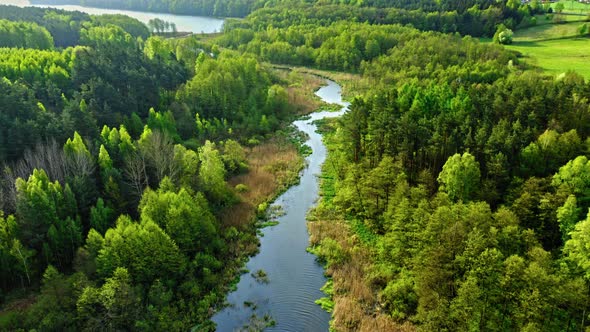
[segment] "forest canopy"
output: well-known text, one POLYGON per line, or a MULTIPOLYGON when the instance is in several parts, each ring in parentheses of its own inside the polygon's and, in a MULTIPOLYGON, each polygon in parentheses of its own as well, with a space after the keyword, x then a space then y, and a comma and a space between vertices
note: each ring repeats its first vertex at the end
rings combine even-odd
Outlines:
MULTIPOLYGON (((534 24, 534 16, 550 10, 535 1, 311 1, 137 1, 67 0, 63 3, 196 15, 236 16, 244 19, 228 19, 221 34, 166 37, 159 20, 150 26, 121 15, 96 16, 54 9, 0 6, 0 330, 215 330, 209 317, 219 307, 245 259, 257 249, 255 217, 264 206, 239 200, 249 187, 236 185, 231 177, 248 173, 247 150, 263 142, 299 141, 285 128, 295 115, 302 83, 294 81, 293 66, 300 66, 342 79, 351 104, 339 120, 321 122, 329 154, 322 173, 322 202, 311 215, 328 231, 312 235, 312 249, 331 275, 333 328, 344 331, 369 330, 377 324, 400 330, 512 330, 545 331, 582 330, 590 324, 588 301, 590 294, 588 239, 590 196, 590 83, 571 71, 553 78, 522 62, 521 54, 479 40, 534 24), (222 222, 224 216, 247 208, 252 218, 237 225, 222 222), (338 278, 349 272, 358 278, 338 278)), ((255 173, 276 166, 258 165, 255 173)))
POLYGON ((262 138, 280 128, 291 115, 286 92, 279 79, 254 57, 246 57, 202 43, 195 37, 168 39, 151 35, 148 27, 136 20, 120 15, 93 16, 61 10, 2 6, 0 17, 0 91, 0 263, 2 307, 24 294, 34 294, 35 299, 26 310, 9 310, 0 320, 0 330, 24 329, 74 330, 107 327, 114 329, 185 330, 199 324, 209 329, 210 308, 220 302, 234 271, 223 266, 239 265, 242 255, 234 256, 232 247, 256 242, 255 227, 250 222, 238 229, 221 224, 220 215, 238 201, 227 182, 228 177, 247 170, 242 143, 262 138))

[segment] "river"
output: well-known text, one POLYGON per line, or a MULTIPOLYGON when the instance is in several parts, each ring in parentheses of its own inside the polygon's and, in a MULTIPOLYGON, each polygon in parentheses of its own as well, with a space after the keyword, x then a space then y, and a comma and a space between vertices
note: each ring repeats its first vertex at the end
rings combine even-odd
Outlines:
POLYGON ((309 241, 305 217, 307 212, 318 200, 319 181, 317 176, 326 157, 326 149, 322 141, 322 136, 316 132, 317 128, 313 121, 319 119, 339 116, 345 112, 349 104, 342 101, 340 85, 328 80, 326 85, 315 93, 324 101, 341 105, 342 109, 338 112, 315 112, 308 119, 295 121, 294 125, 310 137, 306 144, 312 148, 312 154, 306 158, 307 166, 302 172, 299 184, 292 187, 276 199, 273 205, 281 206, 285 214, 278 218, 279 224, 275 226, 264 228, 259 253, 250 259, 246 266, 250 273, 243 274, 237 286, 237 290, 227 295, 227 301, 230 305, 214 315, 212 319, 217 325, 217 331, 222 332, 238 331, 251 323, 252 317, 270 316, 277 324, 264 331, 307 331, 320 332, 329 330, 330 314, 320 308, 314 301, 324 296, 320 289, 326 281, 322 268, 316 261, 315 256, 306 251, 309 241), (266 272, 269 282, 261 282, 250 274, 260 270, 266 272))
MULTIPOLYGON (((279 225, 262 229, 263 235, 259 254, 249 260, 245 268, 252 272, 262 270, 267 274, 268 282, 257 281, 250 273, 243 274, 235 292, 228 294, 227 301, 230 305, 214 315, 212 319, 217 325, 217 331, 224 332, 236 331, 250 324, 253 316, 261 318, 268 314, 277 324, 265 331, 307 331, 320 332, 329 330, 330 314, 323 310, 314 301, 324 296, 320 289, 326 281, 323 269, 316 261, 314 256, 306 251, 309 241, 305 217, 308 210, 314 205, 318 198, 319 182, 317 176, 326 157, 326 149, 313 121, 328 117, 338 117, 346 111, 349 104, 342 100, 340 86, 333 81, 327 80, 327 85, 319 89, 316 93, 324 102, 342 105, 340 112, 313 112, 307 119, 295 121, 294 125, 310 137, 306 144, 312 148, 312 154, 306 158, 307 166, 302 172, 299 184, 292 187, 276 199, 273 205, 281 206, 284 214, 277 218, 279 225)), ((203 32, 208 33, 220 31, 224 20, 215 18, 93 8, 67 5, 50 7, 68 10, 76 10, 94 15, 109 14, 124 14, 146 23, 156 17, 176 24, 178 31, 203 32)), ((30 6, 29 0, 0 0, 0 4, 9 4, 21 6, 30 6)))
POLYGON ((137 19, 146 25, 150 19, 158 18, 175 24, 178 31, 184 32, 201 33, 208 33, 221 32, 224 20, 220 18, 197 16, 190 16, 161 13, 145 12, 87 7, 72 5, 33 5, 27 0, 0 0, 0 4, 14 5, 22 7, 28 6, 56 8, 71 11, 79 11, 93 15, 112 14, 120 14, 129 16, 137 19))

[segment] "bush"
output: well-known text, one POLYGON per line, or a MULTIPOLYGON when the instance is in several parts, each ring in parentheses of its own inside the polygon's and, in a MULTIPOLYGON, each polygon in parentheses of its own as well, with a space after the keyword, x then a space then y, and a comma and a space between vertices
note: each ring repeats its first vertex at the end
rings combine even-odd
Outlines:
POLYGON ((580 36, 587 36, 589 32, 588 26, 587 24, 583 24, 578 28, 578 32, 580 36))
POLYGON ((326 238, 321 241, 319 245, 312 248, 308 249, 308 251, 317 256, 320 261, 325 263, 327 268, 334 265, 338 265, 346 261, 348 257, 347 257, 346 253, 342 247, 337 241, 330 238, 326 238))
POLYGON ((496 33, 495 33, 493 38, 494 42, 501 44, 507 45, 512 43, 513 37, 513 32, 504 25, 500 24, 497 28, 496 33))
POLYGON ((244 193, 249 191, 249 188, 244 184, 239 184, 235 186, 235 190, 239 193, 244 193))

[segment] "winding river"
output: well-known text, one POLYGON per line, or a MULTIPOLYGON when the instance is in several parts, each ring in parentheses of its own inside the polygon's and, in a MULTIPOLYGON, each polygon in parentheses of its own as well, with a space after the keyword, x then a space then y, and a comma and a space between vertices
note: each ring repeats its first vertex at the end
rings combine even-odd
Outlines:
POLYGON ((316 262, 315 256, 305 251, 308 245, 309 235, 306 228, 306 213, 315 203, 318 198, 319 181, 317 176, 326 157, 326 149, 322 141, 322 136, 316 132, 317 128, 313 121, 329 117, 338 117, 346 111, 349 104, 342 101, 340 85, 328 80, 326 85, 315 93, 324 101, 341 105, 342 109, 337 112, 315 112, 308 119, 295 121, 294 125, 310 137, 306 144, 312 148, 312 154, 306 158, 308 166, 302 172, 299 184, 294 186, 277 198, 273 205, 281 206, 284 214, 278 218, 279 224, 275 226, 264 228, 259 254, 250 259, 246 266, 251 273, 243 274, 236 290, 227 296, 229 306, 214 315, 212 319, 217 325, 217 331, 222 332, 238 331, 249 325, 255 317, 261 318, 268 315, 276 322, 275 326, 269 327, 264 331, 329 331, 330 314, 320 308, 314 301, 324 296, 320 289, 326 281, 322 267, 316 262), (255 278, 251 274, 260 270, 266 272, 268 279, 267 283, 255 278))
MULTIPOLYGON (((267 274, 268 282, 260 282, 249 273, 242 275, 236 290, 228 295, 227 301, 230 305, 214 315, 212 319, 217 325, 217 331, 224 332, 239 331, 252 322, 254 317, 262 318, 266 315, 277 323, 265 331, 307 331, 320 332, 329 330, 330 315, 314 302, 325 295, 320 290, 326 281, 322 267, 315 261, 315 256, 307 252, 309 237, 306 226, 306 213, 315 203, 318 198, 319 182, 317 176, 326 157, 326 149, 313 121, 329 117, 338 117, 346 111, 349 104, 341 99, 341 87, 333 81, 327 80, 327 85, 319 89, 316 93, 324 102, 341 105, 342 109, 337 112, 315 112, 304 120, 295 121, 294 125, 309 136, 309 140, 305 143, 312 148, 312 154, 306 158, 307 166, 302 172, 299 184, 292 187, 276 199, 273 205, 281 206, 284 214, 277 218, 279 225, 262 229, 263 235, 259 254, 249 260, 245 268, 252 272, 262 270, 267 274)), ((93 8, 77 6, 49 6, 67 10, 76 10, 94 15, 109 14, 123 14, 136 18, 145 23, 156 17, 166 21, 175 23, 179 31, 201 32, 210 33, 222 30, 223 20, 215 18, 93 8)), ((9 4, 21 6, 30 6, 29 0, 0 0, 0 4, 9 4)))
POLYGON ((168 22, 175 23, 178 31, 197 33, 208 33, 221 32, 223 26, 224 20, 220 18, 198 16, 178 15, 162 13, 145 12, 124 10, 97 8, 72 5, 42 5, 32 4, 27 0, 0 0, 0 4, 10 5, 14 5, 22 7, 28 6, 43 7, 48 7, 72 11, 80 11, 91 15, 114 14, 120 14, 129 16, 137 19, 146 25, 151 19, 158 18, 168 22))

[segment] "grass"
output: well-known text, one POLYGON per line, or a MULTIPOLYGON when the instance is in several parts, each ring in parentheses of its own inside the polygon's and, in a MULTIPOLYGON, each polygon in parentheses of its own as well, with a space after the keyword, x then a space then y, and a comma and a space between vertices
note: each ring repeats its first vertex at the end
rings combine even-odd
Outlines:
POLYGON ((271 221, 266 221, 258 223, 257 226, 259 228, 263 228, 275 226, 279 224, 279 222, 275 220, 271 221))
POLYGON ((331 297, 323 297, 319 299, 314 302, 319 305, 320 305, 321 308, 326 311, 330 313, 333 311, 334 307, 334 302, 331 297))
POLYGON ((349 101, 356 96, 364 94, 365 92, 369 90, 370 86, 366 85, 364 80, 361 80, 360 74, 347 73, 315 69, 306 68, 300 67, 302 68, 295 68, 295 70, 308 73, 329 79, 338 82, 342 89, 342 93, 343 99, 349 101))
MULTIPOLYGON (((360 74, 347 73, 315 69, 305 67, 283 66, 273 66, 276 68, 282 68, 287 69, 295 75, 308 75, 313 77, 320 82, 316 89, 323 85, 324 85, 324 80, 320 79, 323 77, 337 82, 342 88, 342 95, 345 100, 350 100, 356 96, 361 95, 370 88, 361 78, 360 74)), ((311 111, 314 111, 318 108, 316 108, 311 111)))
POLYGON ((294 112, 299 115, 308 114, 316 110, 325 105, 314 93, 318 89, 326 83, 321 78, 311 74, 303 72, 290 70, 288 67, 282 67, 269 65, 274 69, 275 74, 281 79, 290 83, 287 89, 287 92, 290 104, 296 106, 294 112))
MULTIPOLYGON (((521 60, 527 64, 540 69, 551 75, 557 76, 568 71, 574 71, 585 77, 586 79, 590 79, 590 66, 588 66, 590 58, 590 37, 578 37, 578 28, 586 22, 579 21, 587 18, 585 16, 561 15, 571 22, 556 24, 549 20, 550 24, 541 24, 544 20, 541 15, 538 19, 539 24, 534 26, 514 31, 513 44, 504 46, 508 49, 519 52, 522 57, 521 60), (574 23, 573 20, 579 20, 574 23)), ((480 39, 481 42, 492 42, 491 39, 480 39)), ((583 5, 587 8, 590 9, 590 5, 583 5)), ((569 4, 566 3, 566 8, 569 4)))
POLYGON ((558 2, 560 2, 564 4, 564 8, 563 12, 566 13, 575 13, 579 14, 590 13, 590 4, 586 4, 573 0, 560 0, 562 1, 552 3, 551 6, 554 10, 558 2))
POLYGON ((331 330, 342 331, 415 331, 415 328, 407 324, 401 325, 393 321, 390 316, 378 310, 379 305, 376 291, 371 287, 368 277, 372 264, 370 249, 360 243, 359 239, 343 219, 331 220, 320 220, 307 223, 310 234, 310 242, 311 246, 317 246, 326 239, 331 239, 337 241, 344 252, 350 258, 339 264, 332 265, 326 269, 326 273, 332 280, 332 289, 328 292, 328 296, 315 301, 325 309, 332 311, 331 330))
POLYGON ((239 332, 243 332, 262 331, 266 328, 273 327, 276 325, 276 321, 268 314, 266 314, 262 317, 260 317, 256 314, 252 314, 250 318, 249 324, 248 324, 237 330, 239 332))
POLYGON ((568 22, 570 23, 556 24, 542 24, 515 31, 513 38, 516 43, 527 41, 537 41, 576 36, 578 33, 578 28, 585 22, 568 22))
POLYGON ((250 275, 259 283, 269 283, 269 279, 267 274, 264 270, 260 269, 250 275))
POLYGON ((590 59, 590 39, 586 38, 569 38, 567 39, 562 39, 539 41, 516 41, 511 45, 507 46, 507 49, 518 51, 524 56, 524 60, 529 64, 541 68, 548 73, 558 75, 567 71, 575 71, 587 79, 590 79, 590 66, 588 66, 590 59))
POLYGON ((249 190, 235 193, 241 201, 226 212, 222 217, 222 224, 227 227, 233 226, 239 229, 248 226, 256 215, 256 208, 261 204, 270 201, 279 193, 298 180, 298 175, 304 164, 303 159, 293 144, 286 144, 283 139, 276 138, 263 143, 257 146, 247 149, 247 160, 249 167, 248 172, 234 177, 227 182, 234 187, 239 184, 245 185, 249 190))

